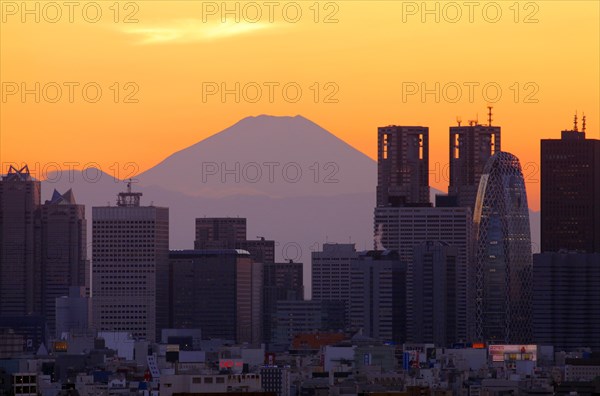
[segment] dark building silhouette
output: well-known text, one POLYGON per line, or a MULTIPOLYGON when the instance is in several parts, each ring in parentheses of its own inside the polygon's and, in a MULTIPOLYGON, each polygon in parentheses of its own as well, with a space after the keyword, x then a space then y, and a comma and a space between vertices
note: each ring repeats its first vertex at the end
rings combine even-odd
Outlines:
POLYGON ((41 191, 41 185, 39 181, 33 179, 26 165, 20 169, 10 166, 7 175, 0 180, 0 317, 16 317, 28 315, 40 315, 42 311, 42 278, 41 263, 39 255, 39 211, 41 191))
POLYGON ((246 218, 196 218, 195 225, 195 241, 194 248, 198 250, 201 249, 236 249, 236 242, 246 240, 246 218))
POLYGON ((470 121, 468 125, 450 127, 449 142, 449 165, 450 169, 448 195, 457 197, 457 206, 465 206, 474 209, 480 179, 488 159, 493 155, 501 150, 501 127, 486 125, 480 125, 475 121, 470 121))
POLYGON ((578 132, 576 123, 573 131, 562 131, 560 139, 541 139, 541 252, 556 252, 562 249, 591 253, 600 253, 600 139, 586 139, 584 119, 584 131, 578 132))
POLYGON ((507 152, 498 152, 489 159, 483 172, 475 206, 474 223, 476 239, 475 266, 475 308, 476 340, 497 343, 524 343, 531 342, 532 257, 528 206, 524 179, 518 158, 507 152))
POLYGON ((396 251, 386 250, 384 251, 370 251, 360 252, 358 261, 351 262, 351 274, 349 312, 349 324, 356 331, 361 330, 364 335, 371 338, 400 344, 406 341, 406 264, 401 262, 396 251))
POLYGON ((392 125, 378 128, 378 170, 377 207, 420 206, 431 206, 429 194, 429 165, 428 161, 429 131, 427 127, 413 126, 397 126, 392 125))
POLYGON ((224 218, 196 218, 196 231, 194 247, 196 250, 209 249, 240 249, 248 251, 255 262, 266 263, 275 263, 275 242, 272 240, 266 240, 263 236, 256 240, 247 240, 247 218, 234 218, 226 217, 224 218))
POLYGON ((169 208, 150 206, 141 206, 140 201, 142 193, 132 192, 130 183, 127 192, 119 193, 117 206, 92 207, 93 272, 93 290, 92 305, 93 325, 100 331, 130 331, 134 336, 152 341, 159 339, 162 328, 167 327, 168 320, 169 208))
POLYGON ((416 343, 433 343, 438 346, 449 346, 460 340, 457 331, 457 318, 461 313, 458 308, 461 303, 458 298, 457 278, 460 274, 458 249, 444 242, 436 242, 428 241, 414 246, 413 251, 414 260, 413 273, 411 279, 412 284, 410 289, 412 294, 411 299, 413 306, 411 310, 411 314, 407 319, 407 337, 409 342, 416 343))
POLYGON ((277 301, 284 300, 304 300, 303 273, 303 264, 291 261, 280 263, 265 263, 263 267, 263 339, 265 343, 269 343, 272 336, 272 323, 277 301))
POLYGON ((416 305, 412 298, 418 298, 418 290, 412 290, 416 285, 413 278, 419 270, 421 263, 416 260, 414 249, 423 243, 430 241, 443 242, 457 249, 457 262, 455 283, 456 297, 456 316, 455 329, 456 341, 465 340, 472 340, 474 333, 474 297, 473 250, 474 242, 473 217, 470 207, 451 207, 399 207, 375 208, 375 230, 376 240, 381 249, 388 249, 398 251, 401 262, 406 263, 407 293, 406 298, 407 304, 406 309, 408 318, 413 316, 416 305))
POLYGON ((241 343, 246 342, 255 344, 261 342, 262 303, 261 299, 262 279, 262 263, 254 263, 247 251, 232 249, 220 250, 193 250, 171 251, 169 255, 169 277, 170 287, 169 306, 170 328, 181 329, 201 329, 204 339, 221 338, 241 343))
POLYGON ((590 253, 564 252, 547 252, 533 255, 533 326, 534 342, 543 345, 553 345, 556 351, 567 350, 574 350, 580 347, 589 347, 596 351, 600 351, 600 253, 590 253))
POLYGON ((322 245, 322 251, 315 251, 311 252, 311 265, 312 301, 342 301, 345 305, 346 318, 348 318, 348 313, 351 289, 351 273, 352 263, 358 260, 359 254, 355 248, 355 244, 348 244, 326 243, 322 245))
POLYGON ((254 262, 266 264, 273 264, 275 261, 275 240, 267 240, 262 237, 257 240, 239 240, 235 242, 235 249, 239 249, 249 251, 250 255, 254 262))
POLYGON ((272 349, 277 350, 285 350, 289 348, 292 341, 295 336, 302 333, 312 333, 316 331, 337 331, 345 329, 347 323, 344 309, 346 304, 342 301, 287 300, 281 300, 277 302, 273 325, 273 341, 272 349))
POLYGON ((55 190, 51 199, 45 202, 41 209, 41 245, 43 310, 50 332, 54 335, 55 327, 55 315, 56 299, 62 297, 70 295, 70 288, 84 286, 89 290, 89 270, 86 247, 86 230, 85 207, 76 203, 74 195, 71 189, 62 195, 55 190))

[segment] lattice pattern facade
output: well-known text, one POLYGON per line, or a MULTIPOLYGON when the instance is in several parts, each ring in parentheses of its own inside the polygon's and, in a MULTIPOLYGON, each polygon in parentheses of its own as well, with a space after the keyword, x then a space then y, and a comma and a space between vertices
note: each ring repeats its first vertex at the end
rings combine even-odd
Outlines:
POLYGON ((532 254, 528 207, 524 179, 518 158, 507 152, 498 152, 489 159, 480 181, 474 214, 474 221, 476 236, 475 282, 476 298, 476 338, 490 342, 522 343, 531 341, 532 254))

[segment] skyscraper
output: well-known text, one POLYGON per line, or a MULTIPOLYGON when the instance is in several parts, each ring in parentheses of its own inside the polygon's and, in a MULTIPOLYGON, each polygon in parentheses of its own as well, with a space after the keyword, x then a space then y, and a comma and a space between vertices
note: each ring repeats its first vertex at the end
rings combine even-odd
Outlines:
POLYGON ((11 165, 6 176, 0 180, 0 317, 15 317, 42 313, 42 273, 38 247, 39 243, 39 211, 41 191, 41 186, 40 182, 32 178, 27 166, 17 169, 11 165))
POLYGON ((399 260, 398 252, 387 250, 385 251, 368 251, 360 253, 359 260, 351 263, 351 272, 349 322, 350 326, 357 330, 361 329, 365 336, 383 341, 389 341, 401 344, 406 341, 405 329, 406 325, 406 265, 399 260))
POLYGON ((438 346, 448 346, 460 340, 456 333, 457 329, 456 320, 460 313, 457 307, 457 277, 458 249, 444 242, 437 242, 427 241, 413 247, 413 271, 411 279, 411 299, 413 306, 407 319, 407 337, 409 342, 418 343, 433 343, 438 346))
POLYGON ((170 328, 200 328, 204 338, 221 338, 242 343, 246 342, 255 344, 261 342, 262 300, 261 302, 262 275, 262 263, 254 263, 247 251, 231 249, 209 250, 193 250, 171 251, 169 255, 169 267, 170 295, 169 299, 170 315, 170 328))
POLYGON ((236 242, 246 240, 246 218, 227 218, 196 218, 195 223, 195 249, 235 249, 236 242))
POLYGON ((275 261, 275 240, 267 240, 262 236, 259 240, 239 240, 235 242, 235 248, 248 251, 255 262, 266 264, 273 264, 275 261))
POLYGON ((584 118, 584 130, 579 132, 575 123, 573 131, 562 131, 560 139, 541 139, 541 252, 556 252, 562 249, 591 253, 600 253, 600 183, 600 139, 586 139, 584 118))
POLYGON ((475 207, 474 222, 477 237, 475 266, 476 308, 476 335, 479 340, 507 343, 523 343, 531 341, 531 315, 532 257, 528 207, 524 180, 519 161, 514 155, 504 152, 498 152, 489 159, 481 178, 475 207))
POLYGON ((311 265, 312 297, 312 301, 343 301, 346 305, 346 309, 349 308, 347 304, 350 298, 350 288, 351 264, 358 260, 359 253, 356 250, 354 244, 339 244, 327 243, 323 244, 322 251, 316 251, 311 254, 312 261, 311 265))
POLYGON ((590 347, 594 351, 600 351, 600 253, 552 252, 533 255, 533 331, 535 343, 554 346, 555 350, 574 350, 581 347, 590 347))
POLYGON ((458 206, 467 206, 473 210, 476 200, 479 182, 485 166, 490 157, 501 150, 501 127, 491 126, 491 113, 489 125, 480 125, 475 121, 470 121, 469 125, 450 127, 449 162, 450 171, 448 195, 457 197, 458 206))
POLYGON ((407 264, 407 294, 406 301, 407 318, 413 318, 416 300, 419 296, 414 277, 418 275, 417 266, 421 266, 421 262, 415 261, 415 254, 414 249, 421 244, 430 241, 447 243, 451 247, 457 249, 456 266, 456 275, 452 286, 456 292, 454 303, 456 307, 455 322, 456 329, 447 331, 456 335, 456 341, 463 340, 470 340, 474 332, 473 314, 474 310, 473 301, 474 291, 472 287, 471 275, 473 243, 473 216, 470 208, 466 207, 381 207, 375 209, 375 236, 380 249, 398 250, 400 260, 407 264))
POLYGON ((270 342, 272 335, 272 323, 277 301, 282 300, 304 300, 303 273, 303 264, 291 261, 280 263, 265 263, 263 266, 263 338, 266 343, 270 342))
POLYGON ((41 209, 41 247, 43 302, 43 312, 50 330, 54 333, 55 327, 55 315, 56 299, 62 297, 70 295, 70 288, 89 287, 88 265, 86 243, 86 230, 85 207, 76 203, 73 192, 69 190, 62 195, 55 190, 51 199, 45 202, 41 209))
POLYGON ((377 207, 420 206, 430 206, 429 187, 429 165, 428 161, 429 131, 427 127, 405 126, 391 126, 378 128, 378 170, 377 207))
POLYGON ((169 243, 169 208, 139 205, 142 193, 132 193, 130 183, 127 192, 119 193, 117 206, 94 207, 92 212, 93 266, 92 264, 93 322, 99 331, 129 331, 136 337, 154 341, 160 336, 160 329, 167 327, 168 317, 168 265, 169 243))

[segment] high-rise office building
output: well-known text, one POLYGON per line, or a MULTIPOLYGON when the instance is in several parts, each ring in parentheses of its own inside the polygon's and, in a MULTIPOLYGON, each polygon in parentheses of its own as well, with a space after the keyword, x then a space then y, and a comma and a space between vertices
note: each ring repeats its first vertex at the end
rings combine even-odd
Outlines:
POLYGON ((312 297, 312 301, 343 301, 346 305, 346 309, 349 308, 348 304, 350 297, 351 264, 358 260, 359 254, 356 250, 354 244, 339 244, 327 243, 323 245, 322 251, 316 251, 311 253, 312 261, 311 265, 312 297))
POLYGON ((470 121, 469 125, 450 127, 449 162, 450 169, 448 195, 457 197, 458 206, 466 206, 474 209, 480 179, 489 158, 501 150, 501 127, 491 126, 491 118, 488 125, 480 125, 475 121, 470 121))
POLYGON ((409 342, 416 343, 432 343, 438 346, 449 346, 461 339, 456 333, 457 328, 456 319, 460 313, 457 308, 457 278, 458 249, 444 242, 437 242, 427 241, 413 247, 413 267, 411 291, 411 299, 413 306, 407 319, 407 337, 409 342))
POLYGON ((273 264, 275 261, 275 240, 267 240, 263 237, 260 237, 260 239, 254 240, 239 240, 235 242, 235 248, 238 249, 245 250, 249 252, 254 262, 257 262, 265 264, 273 264))
POLYGON ((594 351, 600 351, 600 253, 581 253, 564 251, 537 254, 533 256, 533 331, 535 343, 545 345, 553 345, 556 351, 570 351, 582 347, 590 347, 594 351))
POLYGON ((196 237, 194 246, 196 250, 209 249, 239 249, 248 251, 255 262, 259 262, 265 264, 275 262, 275 242, 272 240, 266 240, 263 236, 256 240, 247 240, 247 222, 246 218, 227 218, 196 218, 196 237))
POLYGON ((530 342, 532 337, 531 330, 532 258, 528 206, 524 180, 519 161, 514 155, 504 152, 498 152, 489 159, 481 178, 474 214, 474 226, 476 230, 475 286, 476 290, 476 336, 480 341, 508 343, 523 343, 530 342))
POLYGON ((376 339, 400 344, 406 341, 405 333, 406 323, 406 265, 400 261, 397 252, 387 250, 385 251, 371 251, 361 252, 358 260, 351 263, 350 305, 349 312, 349 325, 356 330, 361 329, 363 335, 376 339))
POLYGON ((7 174, 0 181, 0 317, 17 317, 29 315, 40 315, 42 311, 42 278, 41 263, 39 255, 39 211, 41 191, 41 183, 32 177, 27 166, 17 169, 11 165, 7 174))
POLYGON ((576 123, 573 131, 562 131, 560 139, 541 139, 541 252, 557 252, 562 249, 591 253, 600 253, 600 183, 600 139, 586 139, 584 120, 583 131, 578 132, 576 123))
POLYGON ((395 126, 378 127, 378 170, 377 207, 420 206, 430 206, 429 187, 429 166, 428 161, 429 131, 427 127, 405 126, 395 126))
POLYGON ((51 332, 55 332, 55 315, 56 299, 62 297, 70 295, 70 289, 82 287, 89 289, 89 274, 89 263, 87 259, 87 250, 85 209, 84 205, 76 203, 73 192, 69 189, 64 195, 55 190, 51 199, 41 206, 41 254, 42 268, 43 312, 51 332))
POLYGON ((262 300, 262 263, 254 263, 247 251, 233 249, 209 250, 193 250, 171 251, 169 255, 169 272, 170 292, 169 303, 170 319, 169 327, 177 329, 201 329, 204 338, 220 338, 242 343, 246 342, 256 344, 261 343, 262 300))
POLYGON ((266 343, 270 342, 272 335, 272 322, 276 307, 276 302, 280 300, 304 300, 303 273, 303 264, 291 261, 280 263, 267 263, 263 265, 263 338, 266 343))
POLYGON ((140 205, 141 193, 132 191, 129 184, 127 192, 119 193, 117 206, 96 207, 92 208, 92 236, 93 244, 92 261, 93 325, 100 331, 130 331, 135 337, 155 341, 160 335, 160 330, 167 327, 168 317, 168 266, 169 244, 169 208, 140 205))
POLYGON ((474 292, 471 279, 473 276, 471 271, 473 246, 473 216, 470 208, 466 207, 383 207, 375 209, 375 228, 376 242, 380 249, 398 250, 400 260, 407 264, 407 294, 406 301, 407 318, 414 317, 415 301, 418 296, 418 290, 414 290, 417 267, 422 263, 415 262, 414 249, 421 244, 430 241, 443 242, 456 249, 456 273, 454 281, 456 316, 454 333, 458 341, 471 339, 474 332, 473 314, 474 310, 473 300, 474 292))
POLYGON ((236 242, 246 240, 246 218, 196 218, 195 223, 195 241, 194 248, 198 250, 203 249, 236 249, 236 242))

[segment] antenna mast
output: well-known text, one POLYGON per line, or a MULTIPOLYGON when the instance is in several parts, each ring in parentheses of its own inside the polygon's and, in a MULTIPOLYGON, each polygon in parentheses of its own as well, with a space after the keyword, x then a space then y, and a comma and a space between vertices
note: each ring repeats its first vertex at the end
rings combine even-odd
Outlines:
POLYGON ((127 192, 122 192, 118 194, 117 205, 123 207, 140 207, 140 199, 143 193, 139 192, 135 192, 137 193, 132 192, 132 179, 130 178, 127 183, 127 192))
POLYGON ((492 126, 492 110, 493 106, 489 106, 489 105, 487 106, 488 110, 488 126, 492 126))
POLYGON ((576 110, 574 117, 574 131, 578 131, 577 120, 577 112, 576 110))

